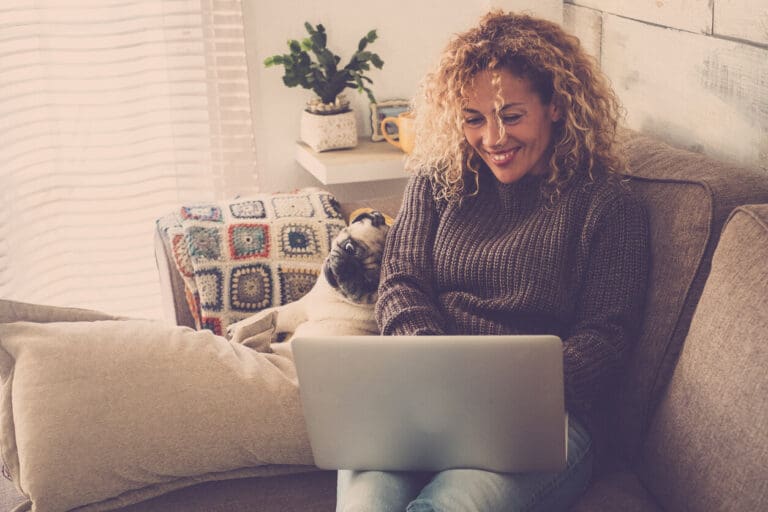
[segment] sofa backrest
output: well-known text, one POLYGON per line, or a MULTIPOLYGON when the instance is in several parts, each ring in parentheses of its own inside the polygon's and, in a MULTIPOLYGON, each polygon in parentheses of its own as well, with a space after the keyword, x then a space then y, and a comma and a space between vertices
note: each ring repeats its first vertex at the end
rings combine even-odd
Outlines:
MULTIPOLYGON (((768 202, 768 175, 757 170, 739 167, 703 155, 672 147, 655 139, 628 130, 622 133, 622 143, 627 154, 631 189, 643 200, 649 215, 652 258, 650 284, 646 301, 646 314, 641 336, 633 350, 619 385, 609 391, 607 406, 595 413, 593 424, 609 442, 612 451, 630 461, 636 461, 649 421, 674 368, 711 265, 711 260, 723 225, 731 210, 742 204, 768 202)), ((399 206, 399 198, 367 200, 342 205, 343 210, 351 211, 357 207, 368 206, 381 209, 394 217, 399 206)))
POLYGON ((768 261, 768 204, 738 208, 731 216, 723 232, 713 258, 712 266, 675 371, 653 419, 642 453, 641 478, 666 510, 685 511, 768 510, 768 429, 765 422, 768 417, 768 261))
MULTIPOLYGON (((622 141, 627 153, 632 188, 643 199, 649 215, 651 234, 652 267, 642 336, 635 347, 619 385, 610 390, 606 407, 596 413, 594 427, 600 429, 614 451, 628 459, 635 460, 652 414, 673 370, 710 268, 712 255, 725 219, 735 207, 749 203, 768 203, 768 176, 754 169, 745 169, 688 151, 673 148, 654 139, 627 130, 622 141)), ((161 240, 156 244, 160 267, 170 269, 164 287, 164 303, 175 309, 175 316, 180 323, 191 325, 191 318, 184 302, 183 282, 177 272, 167 262, 170 258, 170 247, 161 240)), ((359 207, 374 207, 394 217, 400 207, 401 197, 387 197, 341 203, 344 217, 359 207)))
POLYGON ((698 154, 674 148, 658 141, 633 132, 625 134, 624 145, 627 151, 631 187, 643 200, 649 215, 652 258, 651 273, 642 334, 631 354, 620 384, 609 391, 608 406, 597 414, 596 426, 602 430, 614 451, 630 461, 636 461, 640 445, 653 412, 674 368, 711 265, 711 259, 723 225, 729 213, 741 204, 768 202, 768 175, 757 170, 741 168, 698 154))

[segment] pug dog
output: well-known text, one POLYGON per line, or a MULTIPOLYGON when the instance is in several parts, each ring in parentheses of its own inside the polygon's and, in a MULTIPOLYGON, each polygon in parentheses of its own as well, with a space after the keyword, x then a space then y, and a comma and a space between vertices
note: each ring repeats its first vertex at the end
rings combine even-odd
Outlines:
POLYGON ((379 333, 374 316, 374 305, 377 298, 383 250, 391 219, 377 211, 366 209, 353 217, 350 224, 334 238, 330 252, 326 258, 317 281, 311 290, 299 300, 284 305, 266 309, 246 319, 231 325, 227 332, 228 338, 261 351, 271 351, 268 346, 281 335, 287 334, 290 338, 308 335, 370 335, 379 333))

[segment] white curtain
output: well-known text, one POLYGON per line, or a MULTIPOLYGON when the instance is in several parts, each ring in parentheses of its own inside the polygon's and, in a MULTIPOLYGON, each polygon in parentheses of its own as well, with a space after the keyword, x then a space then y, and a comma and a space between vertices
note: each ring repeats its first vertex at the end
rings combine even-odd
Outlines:
POLYGON ((240 0, 4 0, 0 5, 0 297, 44 304, 85 307, 131 316, 161 317, 158 279, 152 244, 154 221, 183 202, 208 201, 256 191, 255 160, 240 0))

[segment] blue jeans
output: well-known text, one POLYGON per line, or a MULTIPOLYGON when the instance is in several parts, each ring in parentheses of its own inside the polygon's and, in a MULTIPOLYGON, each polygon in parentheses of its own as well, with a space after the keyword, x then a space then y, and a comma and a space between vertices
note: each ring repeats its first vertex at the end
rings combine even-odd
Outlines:
POLYGON ((567 466, 563 471, 554 473, 500 473, 471 469, 451 469, 437 473, 407 472, 355 471, 343 470, 338 472, 337 497, 337 512, 511 512, 552 512, 568 510, 587 488, 592 474, 593 455, 591 439, 587 431, 572 415, 569 419, 567 466))

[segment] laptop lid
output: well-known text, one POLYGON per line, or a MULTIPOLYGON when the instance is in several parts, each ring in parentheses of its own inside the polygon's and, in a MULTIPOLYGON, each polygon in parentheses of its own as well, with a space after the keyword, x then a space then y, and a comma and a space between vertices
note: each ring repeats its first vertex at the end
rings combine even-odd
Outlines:
POLYGON ((567 419, 564 407, 561 339, 555 336, 537 335, 533 336, 395 336, 297 337, 291 342, 300 386, 300 393, 310 441, 316 465, 325 469, 412 470, 440 470, 452 468, 477 468, 500 472, 535 471, 555 471, 565 468, 567 444, 567 419))

